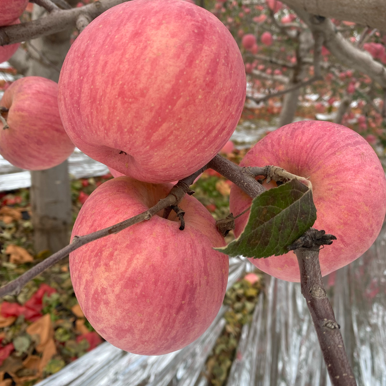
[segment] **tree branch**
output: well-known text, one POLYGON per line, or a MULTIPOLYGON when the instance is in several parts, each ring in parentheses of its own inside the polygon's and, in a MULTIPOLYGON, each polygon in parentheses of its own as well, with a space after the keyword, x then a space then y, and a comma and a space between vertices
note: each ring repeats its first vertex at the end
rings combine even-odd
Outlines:
POLYGON ((119 232, 133 225, 143 221, 149 220, 157 213, 161 210, 173 205, 177 205, 184 195, 189 191, 189 187, 194 181, 196 177, 200 175, 205 168, 204 167, 190 176, 178 182, 172 189, 166 198, 162 199, 154 206, 146 211, 131 218, 114 225, 84 236, 75 236, 70 244, 35 266, 19 277, 0 288, 0 297, 13 293, 18 294, 23 286, 29 281, 47 269, 66 257, 72 252, 86 244, 96 240, 119 232))
POLYGON ((355 386, 356 382, 345 350, 339 324, 336 321, 332 307, 326 295, 322 279, 319 261, 319 249, 322 244, 330 245, 335 238, 333 235, 326 235, 324 231, 320 231, 310 228, 296 243, 288 248, 295 249, 295 253, 297 257, 300 271, 301 281, 301 290, 310 312, 316 332, 332 385, 337 386, 355 386))
POLYGON ((157 213, 162 210, 178 204, 184 195, 191 192, 189 187, 200 174, 208 167, 212 168, 225 176, 237 185, 253 198, 265 190, 265 188, 255 180, 252 176, 242 173, 242 168, 221 156, 217 155, 205 166, 190 176, 185 178, 177 183, 172 189, 166 198, 162 199, 154 206, 145 212, 117 224, 90 234, 82 236, 75 236, 71 244, 62 249, 40 263, 13 281, 0 288, 0 298, 11 293, 19 293, 22 287, 29 281, 47 269, 66 257, 72 252, 84 245, 98 239, 117 233, 130 226, 143 221, 148 220, 157 213))
POLYGON ((306 81, 297 83, 297 84, 284 90, 269 94, 268 94, 263 97, 259 98, 255 98, 248 96, 246 97, 258 103, 265 101, 271 98, 281 96, 286 94, 290 92, 309 85, 315 82, 324 79, 320 76, 314 76, 306 81))
POLYGON ((85 15, 92 20, 104 12, 108 9, 125 2, 129 0, 100 0, 82 7, 63 10, 58 10, 44 17, 22 24, 0 27, 0 46, 21 42, 56 33, 76 25, 76 21, 80 15, 84 14, 85 15))
POLYGON ((59 11, 60 9, 57 5, 50 0, 33 0, 30 2, 32 2, 42 7, 51 13, 52 12, 59 11))
POLYGON ((313 34, 320 33, 323 37, 324 41, 324 45, 331 53, 337 59, 343 64, 348 67, 359 71, 366 74, 383 88, 386 88, 386 69, 382 64, 374 60, 368 52, 362 51, 345 39, 340 33, 336 31, 334 24, 328 19, 312 15, 306 11, 301 7, 291 7, 297 14, 308 26, 311 30, 313 34))
POLYGON ((302 0, 282 0, 282 2, 291 8, 297 8, 300 10, 313 14, 335 19, 355 22, 359 24, 373 28, 376 28, 382 31, 386 31, 385 17, 386 11, 386 2, 383 0, 369 0, 365 1, 361 0, 325 0, 321 1, 313 0, 306 1, 302 0))

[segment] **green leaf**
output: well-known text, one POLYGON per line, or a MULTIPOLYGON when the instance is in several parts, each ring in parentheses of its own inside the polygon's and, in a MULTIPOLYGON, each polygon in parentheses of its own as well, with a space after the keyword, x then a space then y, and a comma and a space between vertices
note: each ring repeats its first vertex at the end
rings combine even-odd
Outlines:
POLYGON ((261 258, 269 257, 273 255, 278 256, 288 252, 286 247, 291 244, 307 231, 316 221, 316 210, 312 196, 312 190, 296 179, 294 179, 278 187, 268 190, 253 200, 248 222, 243 232, 240 236, 225 247, 215 249, 230 256, 235 256, 242 255, 246 257, 261 258))

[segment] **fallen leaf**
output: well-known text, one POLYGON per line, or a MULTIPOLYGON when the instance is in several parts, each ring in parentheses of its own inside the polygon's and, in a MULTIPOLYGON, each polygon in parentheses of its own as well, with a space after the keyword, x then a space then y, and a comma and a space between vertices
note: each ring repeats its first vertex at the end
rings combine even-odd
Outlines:
POLYGON ((41 358, 35 355, 31 355, 27 357, 23 362, 24 367, 28 369, 34 369, 38 370, 40 364, 41 358))
POLYGON ((84 317, 84 314, 79 305, 80 304, 78 304, 74 305, 71 309, 71 310, 76 316, 80 318, 84 317))
POLYGON ((0 220, 7 224, 12 223, 10 222, 21 220, 22 216, 21 212, 18 210, 7 206, 3 206, 0 210, 0 220))
POLYGON ((17 264, 21 264, 29 262, 31 262, 34 260, 27 250, 23 248, 16 245, 10 244, 12 245, 8 245, 5 251, 5 253, 10 255, 10 263, 17 264))
POLYGON ((86 333, 90 332, 85 325, 85 320, 83 319, 78 319, 76 322, 76 331, 84 335, 84 334, 88 334, 86 333))
POLYGON ((12 379, 9 378, 5 380, 0 382, 0 386, 11 386, 12 384, 12 379))
POLYGON ((45 344, 44 348, 43 353, 40 364, 39 365, 39 372, 42 373, 45 367, 54 355, 57 353, 55 343, 53 339, 52 338, 45 344))
POLYGON ((39 353, 44 352, 46 345, 50 344, 50 339, 51 341, 54 335, 53 327, 51 321, 50 315, 46 314, 34 323, 27 327, 26 332, 30 335, 39 335, 39 345, 35 348, 39 353))
POLYGON ((10 343, 5 346, 0 348, 0 365, 2 365, 4 360, 7 359, 12 352, 13 350, 14 352, 14 347, 13 343, 10 343))
POLYGON ((77 337, 77 339, 76 339, 78 343, 82 341, 83 340, 87 340, 89 343, 89 347, 87 351, 90 351, 99 345, 102 341, 99 335, 95 332, 89 332, 87 333, 77 337))
POLYGON ((10 317, 5 317, 1 315, 0 316, 0 328, 8 327, 9 326, 13 324, 16 319, 17 318, 12 316, 10 317))
POLYGON ((29 347, 30 347, 31 341, 30 337, 27 335, 23 335, 21 336, 17 336, 13 341, 14 346, 15 350, 22 353, 26 353, 27 352, 29 347))

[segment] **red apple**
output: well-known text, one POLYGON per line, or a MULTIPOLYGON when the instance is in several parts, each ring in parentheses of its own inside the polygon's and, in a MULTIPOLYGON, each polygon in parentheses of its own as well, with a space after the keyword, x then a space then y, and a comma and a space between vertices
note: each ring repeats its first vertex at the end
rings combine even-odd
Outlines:
POLYGON ((232 153, 235 148, 234 143, 232 141, 228 141, 222 149, 221 148, 221 153, 223 153, 227 154, 232 153))
POLYGON ((53 81, 40 77, 25 77, 14 82, 5 92, 0 102, 0 106, 7 108, 9 113, 3 113, 9 127, 4 130, 4 125, 0 120, 0 154, 12 164, 23 169, 34 170, 41 170, 54 167, 65 161, 74 150, 74 146, 67 135, 62 125, 59 113, 57 96, 58 92, 58 85, 53 81))
MULTIPOLYGON (((336 236, 338 240, 320 251, 320 263, 323 276, 348 264, 360 256, 372 245, 379 233, 384 220, 386 209, 386 185, 385 174, 377 155, 365 139, 352 130, 334 123, 317 121, 301 121, 284 126, 269 134, 255 145, 246 155, 240 165, 245 166, 260 166, 273 165, 281 167, 294 174, 309 178, 313 186, 313 197, 317 212, 317 220, 314 227, 336 236)), ((291 281, 300 281, 298 264, 294 252, 279 256, 272 256, 266 259, 251 259, 252 263, 264 272, 281 279, 291 281)), ((235 216, 251 205, 251 199, 233 184, 230 196, 230 209, 235 216)), ((247 222, 248 213, 236 220, 235 236, 239 236, 247 222)))
POLYGON ((28 0, 0 0, 0 26, 4 26, 10 24, 18 18, 19 18, 25 9, 28 3, 28 0))
POLYGON ((271 46, 273 42, 272 34, 269 32, 264 32, 261 37, 261 41, 264 45, 268 46, 271 46))
POLYGON ((256 39, 254 35, 252 34, 247 34, 243 36, 242 40, 242 44, 244 48, 248 50, 252 49, 253 46, 256 45, 256 39))
MULTIPOLYGON (((0 63, 2 63, 6 61, 11 58, 18 48, 19 48, 20 44, 21 43, 17 43, 13 44, 3 46, 0 46, 0 63)), ((20 24, 20 20, 18 18, 17 20, 9 24, 13 25, 16 24, 20 24)))
POLYGON ((152 182, 168 182, 178 180, 191 174, 211 160, 225 144, 235 129, 243 108, 246 90, 246 81, 243 61, 237 45, 227 28, 213 15, 201 7, 179 0, 135 0, 118 5, 110 9, 94 20, 80 35, 70 49, 62 69, 59 84, 59 106, 64 127, 77 147, 91 157, 122 173, 137 179, 152 182))
MULTIPOLYGON (((211 324, 221 306, 226 289, 228 272, 228 257, 214 250, 213 246, 224 246, 224 240, 215 228, 215 221, 205 207, 193 197, 186 195, 179 205, 185 212, 185 230, 179 231, 180 224, 173 211, 167 219, 162 218, 161 213, 148 220, 130 227, 116 234, 95 241, 84 246, 70 254, 70 264, 71 278, 78 301, 86 317, 99 334, 112 344, 129 352, 145 355, 161 355, 180 349, 197 339, 211 324)), ((112 225, 145 211, 167 195, 171 188, 171 184, 153 184, 137 181, 128 177, 119 177, 104 183, 93 192, 82 207, 74 226, 71 236, 87 234, 112 225)))

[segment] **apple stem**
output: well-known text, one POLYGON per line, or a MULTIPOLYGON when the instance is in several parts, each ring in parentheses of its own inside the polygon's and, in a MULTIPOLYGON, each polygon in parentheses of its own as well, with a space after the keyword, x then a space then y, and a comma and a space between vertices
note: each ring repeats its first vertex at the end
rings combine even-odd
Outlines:
POLYGON ((9 126, 5 118, 0 114, 0 120, 3 124, 3 130, 8 129, 9 129, 9 126))
POLYGON ((357 385, 356 381, 345 350, 339 324, 336 321, 333 309, 326 294, 323 284, 319 260, 319 251, 321 245, 330 245, 336 238, 335 236, 326 234, 325 231, 319 231, 311 227, 305 234, 289 247, 290 250, 294 250, 297 257, 300 271, 301 281, 301 291, 305 299, 310 312, 317 335, 327 369, 333 386, 353 386, 357 385))
POLYGON ((181 230, 181 231, 185 229, 185 223, 184 218, 185 212, 177 205, 172 205, 171 208, 176 214, 178 216, 181 223, 179 230, 181 230))

